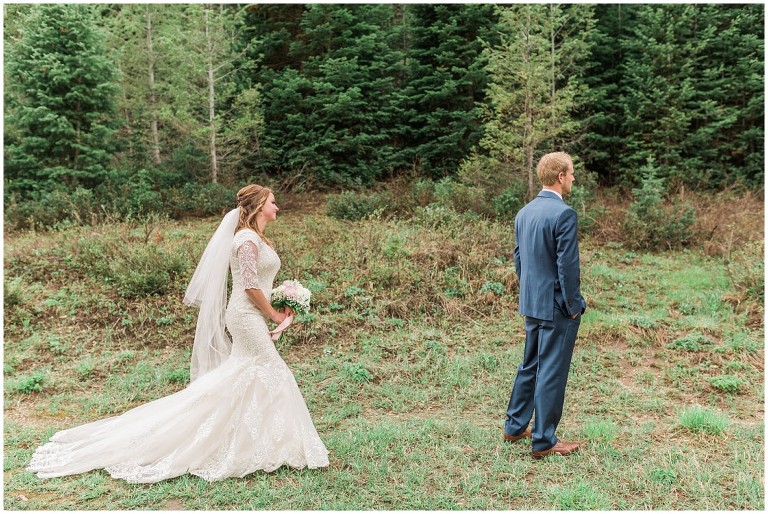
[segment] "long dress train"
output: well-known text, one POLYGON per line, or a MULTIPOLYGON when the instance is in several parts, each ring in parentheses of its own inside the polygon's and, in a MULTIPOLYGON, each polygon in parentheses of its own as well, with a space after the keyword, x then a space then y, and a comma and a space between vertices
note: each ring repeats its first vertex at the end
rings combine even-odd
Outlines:
POLYGON ((35 451, 28 468, 42 478, 70 475, 103 468, 113 477, 136 483, 151 483, 189 473, 211 481, 244 476, 257 470, 272 471, 283 465, 299 468, 320 468, 328 465, 328 452, 318 435, 294 377, 274 346, 265 318, 246 296, 245 288, 259 288, 268 298, 281 263, 278 255, 251 230, 242 230, 234 236, 230 258, 233 286, 225 317, 233 342, 231 355, 218 367, 200 377, 183 390, 135 408, 123 414, 58 432, 48 442, 35 451))

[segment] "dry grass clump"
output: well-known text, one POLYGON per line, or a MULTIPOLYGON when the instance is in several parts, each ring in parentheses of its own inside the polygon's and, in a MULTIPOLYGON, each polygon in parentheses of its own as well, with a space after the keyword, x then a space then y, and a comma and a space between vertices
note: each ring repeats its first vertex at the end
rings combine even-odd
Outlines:
MULTIPOLYGON (((692 249, 700 249, 705 255, 722 257, 728 260, 736 253, 750 247, 752 243, 764 241, 764 192, 733 188, 717 193, 681 191, 674 198, 678 203, 692 205, 696 211, 692 237, 687 246, 692 249)), ((595 203, 601 206, 597 213, 587 236, 593 243, 599 245, 611 242, 631 245, 624 224, 627 210, 633 200, 632 196, 615 189, 601 189, 596 192, 595 203)))
POLYGON ((729 189, 721 192, 710 194, 688 193, 685 198, 695 205, 697 216, 695 227, 698 245, 707 255, 729 258, 734 252, 747 247, 750 243, 764 240, 764 191, 758 191, 729 189))

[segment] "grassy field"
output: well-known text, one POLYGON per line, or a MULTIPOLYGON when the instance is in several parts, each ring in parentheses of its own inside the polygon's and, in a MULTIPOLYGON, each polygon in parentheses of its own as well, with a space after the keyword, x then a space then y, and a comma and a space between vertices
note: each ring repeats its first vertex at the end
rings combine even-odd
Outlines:
POLYGON ((509 393, 523 349, 523 319, 516 313, 517 285, 512 258, 513 235, 509 226, 465 217, 440 209, 420 209, 410 220, 376 219, 352 223, 327 218, 322 204, 287 203, 270 232, 284 263, 278 279, 298 278, 314 291, 314 310, 277 345, 295 375, 320 434, 331 454, 328 470, 281 470, 213 483, 187 476, 151 485, 129 485, 101 471, 42 481, 24 469, 34 449, 58 430, 121 412, 186 387, 196 311, 181 304, 184 288, 218 219, 76 227, 49 233, 19 233, 5 236, 4 396, 4 508, 9 510, 222 509, 477 509, 764 510, 764 336, 762 290, 762 237, 725 259, 694 250, 671 253, 637 253, 618 244, 582 239, 582 288, 590 306, 582 322, 570 376, 560 438, 585 442, 581 452, 571 457, 533 460, 526 443, 503 444, 500 436, 509 393))

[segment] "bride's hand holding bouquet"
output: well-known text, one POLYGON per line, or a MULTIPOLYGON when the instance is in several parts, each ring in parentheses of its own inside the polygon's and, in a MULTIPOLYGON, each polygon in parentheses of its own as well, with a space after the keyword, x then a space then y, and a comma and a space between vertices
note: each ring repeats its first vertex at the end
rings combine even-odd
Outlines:
POLYGON ((286 313, 286 317, 275 330, 271 332, 273 341, 276 341, 285 329, 292 324, 296 313, 301 314, 306 314, 310 309, 311 292, 306 288, 297 280, 286 280, 271 292, 271 304, 275 309, 280 310, 286 313))

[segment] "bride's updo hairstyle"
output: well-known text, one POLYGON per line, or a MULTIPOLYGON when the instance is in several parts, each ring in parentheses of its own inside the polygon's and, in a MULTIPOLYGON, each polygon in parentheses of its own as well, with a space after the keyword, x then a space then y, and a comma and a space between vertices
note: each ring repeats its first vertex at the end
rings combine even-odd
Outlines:
POLYGON ((271 247, 273 247, 272 243, 263 233, 259 228, 257 222, 257 216, 261 211, 268 199, 272 191, 268 188, 253 184, 243 187, 237 194, 237 203, 240 208, 240 213, 238 223, 236 228, 236 232, 244 228, 252 229, 259 235, 261 239, 271 247))

